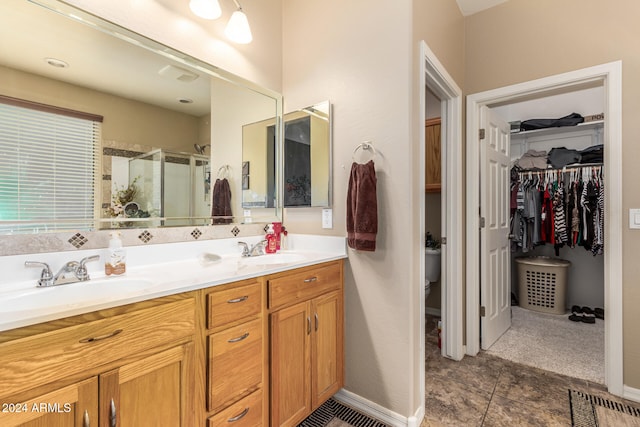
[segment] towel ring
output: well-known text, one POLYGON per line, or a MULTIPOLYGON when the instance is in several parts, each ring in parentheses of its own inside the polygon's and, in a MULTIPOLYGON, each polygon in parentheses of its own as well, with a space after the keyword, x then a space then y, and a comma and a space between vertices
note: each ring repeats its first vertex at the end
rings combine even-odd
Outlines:
POLYGON ((223 178, 227 178, 229 177, 230 167, 228 164, 222 166, 218 169, 217 176, 219 179, 222 175, 223 178))
POLYGON ((356 152, 360 149, 365 150, 369 150, 371 151, 374 158, 377 154, 377 153, 374 146, 372 145, 370 141, 365 141, 367 142, 360 143, 354 150, 352 156, 352 160, 356 161, 355 160, 355 156, 356 152))

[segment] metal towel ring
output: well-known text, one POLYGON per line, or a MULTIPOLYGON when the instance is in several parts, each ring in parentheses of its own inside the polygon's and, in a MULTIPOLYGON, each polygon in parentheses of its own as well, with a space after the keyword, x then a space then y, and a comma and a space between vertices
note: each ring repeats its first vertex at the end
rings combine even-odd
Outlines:
POLYGON ((371 151, 374 158, 377 154, 377 153, 374 146, 372 145, 371 141, 365 141, 367 142, 360 143, 354 150, 352 156, 352 160, 356 161, 355 160, 355 155, 358 150, 361 149, 366 151, 367 150, 371 151))

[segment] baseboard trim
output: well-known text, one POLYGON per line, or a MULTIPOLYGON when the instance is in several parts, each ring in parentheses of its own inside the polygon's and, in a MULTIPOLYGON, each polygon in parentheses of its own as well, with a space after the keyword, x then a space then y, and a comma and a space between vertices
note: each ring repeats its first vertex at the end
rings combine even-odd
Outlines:
POLYGON ((623 388, 623 397, 626 399, 631 400, 636 402, 640 402, 640 389, 636 388, 634 388, 624 385, 623 388))
POLYGON ((425 307, 425 313, 431 315, 439 317, 441 317, 441 309, 429 307, 425 307))
POLYGON ((345 389, 341 389, 334 397, 334 399, 359 411, 394 427, 418 427, 423 417, 419 416, 421 412, 424 413, 424 407, 418 409, 416 415, 408 418, 401 415, 379 405, 345 389))

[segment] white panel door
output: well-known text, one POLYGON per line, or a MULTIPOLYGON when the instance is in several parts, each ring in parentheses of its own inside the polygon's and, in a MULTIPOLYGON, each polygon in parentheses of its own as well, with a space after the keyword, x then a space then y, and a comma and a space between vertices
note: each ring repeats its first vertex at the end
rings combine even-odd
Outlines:
POLYGON ((510 244, 509 240, 510 216, 509 208, 510 180, 510 128, 508 123, 500 118, 489 107, 481 107, 480 124, 485 133, 485 138, 480 141, 480 200, 481 204, 480 213, 485 225, 480 229, 481 249, 481 287, 480 303, 484 308, 484 315, 481 319, 481 349, 487 349, 511 326, 510 293, 510 244))

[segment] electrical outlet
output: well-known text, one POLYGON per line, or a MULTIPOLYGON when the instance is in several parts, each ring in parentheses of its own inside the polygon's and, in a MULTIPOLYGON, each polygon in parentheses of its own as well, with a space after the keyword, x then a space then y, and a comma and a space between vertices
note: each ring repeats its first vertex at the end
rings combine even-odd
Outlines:
POLYGON ((333 228, 332 213, 332 209, 323 209, 322 212, 322 228, 327 229, 331 229, 333 228))

